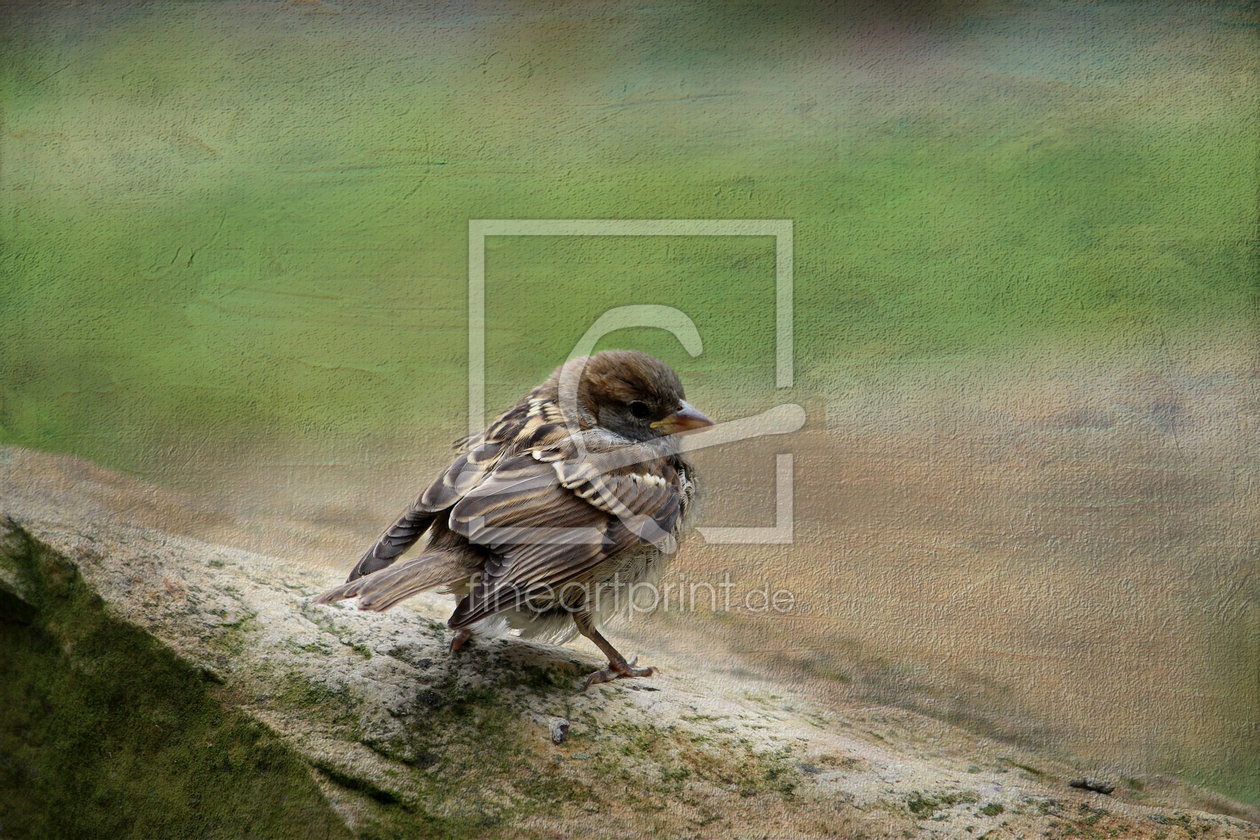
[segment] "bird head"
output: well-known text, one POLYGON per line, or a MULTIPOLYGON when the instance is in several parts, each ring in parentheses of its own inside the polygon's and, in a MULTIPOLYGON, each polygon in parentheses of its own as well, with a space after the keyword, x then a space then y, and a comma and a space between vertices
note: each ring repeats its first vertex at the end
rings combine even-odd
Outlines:
POLYGON ((566 392, 574 394, 573 383, 576 378, 576 411, 581 425, 594 424, 635 441, 644 441, 710 426, 713 422, 685 400, 683 386, 673 369, 659 360, 638 351, 611 350, 572 360, 558 369, 553 376, 558 385, 561 408, 567 414, 571 409, 564 405, 566 392))

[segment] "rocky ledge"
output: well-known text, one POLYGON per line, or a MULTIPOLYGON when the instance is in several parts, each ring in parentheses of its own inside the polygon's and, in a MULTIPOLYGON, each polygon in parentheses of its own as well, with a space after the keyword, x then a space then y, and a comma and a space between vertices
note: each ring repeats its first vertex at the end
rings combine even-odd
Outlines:
POLYGON ((0 458, 0 837, 173 837, 688 837, 701 838, 1260 837, 1255 811, 1197 788, 1161 778, 1114 780, 1112 793, 1073 783, 1085 772, 894 708, 829 709, 780 685, 689 662, 686 668, 646 651, 661 671, 655 678, 576 689, 597 659, 574 650, 501 639, 448 656, 443 602, 422 600, 384 615, 311 605, 312 596, 337 580, 337 573, 154 528, 155 509, 195 534, 215 517, 185 508, 156 490, 77 460, 8 448, 0 458))

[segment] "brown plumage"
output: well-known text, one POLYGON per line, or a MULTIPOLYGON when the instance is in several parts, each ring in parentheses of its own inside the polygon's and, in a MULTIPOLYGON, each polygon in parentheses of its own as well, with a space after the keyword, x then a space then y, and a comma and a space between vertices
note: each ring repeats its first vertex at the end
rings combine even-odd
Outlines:
POLYGON ((684 400, 683 388, 673 369, 646 354, 632 351, 607 351, 566 363, 481 433, 458 442, 459 456, 357 562, 346 583, 317 597, 318 604, 358 597, 360 609, 385 610, 418 593, 441 586, 456 595, 459 603, 447 624, 456 631, 451 650, 458 650, 474 631, 505 623, 527 635, 561 640, 581 631, 608 656, 609 666, 590 675, 585 685, 623 677, 651 675, 653 668, 635 668, 597 630, 599 619, 628 606, 626 587, 660 572, 683 530, 697 489, 694 470, 678 451, 673 435, 712 424, 684 400), (422 555, 394 562, 426 533, 429 539, 422 555))

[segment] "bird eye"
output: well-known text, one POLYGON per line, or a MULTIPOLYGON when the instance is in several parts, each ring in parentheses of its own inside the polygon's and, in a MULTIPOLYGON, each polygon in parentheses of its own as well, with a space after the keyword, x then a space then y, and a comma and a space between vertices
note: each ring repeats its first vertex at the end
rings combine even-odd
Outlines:
POLYGON ((628 405, 630 412, 634 417, 641 419, 647 418, 651 412, 647 404, 641 401, 636 400, 630 402, 628 405))

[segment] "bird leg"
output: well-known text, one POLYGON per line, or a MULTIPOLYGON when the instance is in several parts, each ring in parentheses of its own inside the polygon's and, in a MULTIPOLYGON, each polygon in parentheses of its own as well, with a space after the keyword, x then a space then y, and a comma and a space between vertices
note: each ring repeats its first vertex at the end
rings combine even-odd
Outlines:
POLYGON ((595 643, 608 658, 609 662, 608 667, 592 673, 587 677, 583 685, 584 691, 594 684, 601 683, 623 678, 652 676, 654 668, 650 666, 640 668, 635 666, 637 656, 629 662, 618 652, 612 644, 599 633, 589 612, 577 611, 573 616, 579 632, 595 643))
POLYGON ((449 650, 452 653, 458 653, 472 635, 472 631, 466 628, 462 628, 456 632, 450 643, 449 650))

